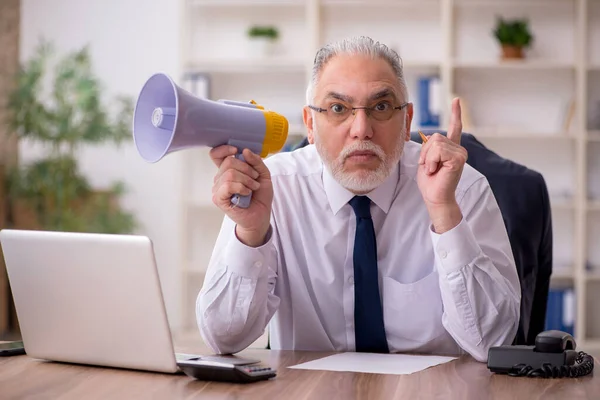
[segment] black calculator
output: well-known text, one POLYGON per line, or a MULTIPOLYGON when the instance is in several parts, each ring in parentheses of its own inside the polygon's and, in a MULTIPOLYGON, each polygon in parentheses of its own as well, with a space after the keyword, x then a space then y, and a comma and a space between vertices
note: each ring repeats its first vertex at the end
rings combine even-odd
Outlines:
POLYGON ((233 362, 206 360, 200 358, 194 359, 182 360, 177 362, 180 369, 188 376, 199 380, 228 382, 239 383, 249 383, 269 379, 276 376, 276 370, 270 367, 258 364, 240 365, 233 362))

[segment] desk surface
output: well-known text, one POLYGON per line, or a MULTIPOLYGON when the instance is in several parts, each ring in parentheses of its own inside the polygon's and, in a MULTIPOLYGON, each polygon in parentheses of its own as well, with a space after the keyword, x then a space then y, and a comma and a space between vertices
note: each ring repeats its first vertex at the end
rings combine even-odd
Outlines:
MULTIPOLYGON (((35 360, 27 356, 0 357, 0 399, 106 399, 150 399, 190 399, 194 398, 211 399, 383 399, 405 398, 482 399, 486 398, 501 399, 591 399, 600 397, 600 387, 599 364, 596 360, 595 375, 578 378, 560 379, 516 378, 490 373, 485 364, 477 362, 468 356, 410 375, 386 375, 289 369, 285 367, 333 354, 328 353, 285 351, 271 351, 260 349, 249 349, 240 353, 241 356, 258 358, 270 366, 277 368, 278 376, 272 380, 249 384, 234 384, 199 381, 185 376, 64 364, 35 360)), ((180 352, 194 352, 206 354, 188 346, 175 349, 180 352)))

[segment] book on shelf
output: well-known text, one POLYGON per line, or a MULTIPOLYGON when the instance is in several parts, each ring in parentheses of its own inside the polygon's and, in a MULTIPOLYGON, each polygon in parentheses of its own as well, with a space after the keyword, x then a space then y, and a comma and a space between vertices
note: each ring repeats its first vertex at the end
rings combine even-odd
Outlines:
POLYGON ((438 127, 440 123, 441 105, 441 82, 439 77, 435 75, 431 76, 422 76, 418 81, 418 93, 417 100, 420 113, 418 125, 424 128, 433 127, 438 127))
POLYGON ((549 289, 544 330, 559 330, 574 335, 575 309, 575 294, 573 288, 551 288, 549 289))

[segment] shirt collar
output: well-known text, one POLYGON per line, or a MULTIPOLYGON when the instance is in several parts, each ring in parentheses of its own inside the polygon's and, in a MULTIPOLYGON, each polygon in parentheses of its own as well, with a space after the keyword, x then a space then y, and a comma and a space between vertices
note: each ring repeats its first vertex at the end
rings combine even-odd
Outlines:
MULTIPOLYGON (((334 179, 327 167, 323 164, 323 184, 326 195, 334 215, 338 213, 341 208, 355 196, 353 193, 342 186, 334 179)), ((399 176, 399 162, 392 170, 390 174, 383 183, 373 190, 366 194, 379 208, 387 214, 391 206, 395 194, 399 176)))

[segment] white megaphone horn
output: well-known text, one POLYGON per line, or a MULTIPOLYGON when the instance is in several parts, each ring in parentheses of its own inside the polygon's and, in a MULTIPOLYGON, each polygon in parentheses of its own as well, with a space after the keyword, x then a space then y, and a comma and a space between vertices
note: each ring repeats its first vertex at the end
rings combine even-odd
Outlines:
MULTIPOLYGON (((215 147, 226 144, 234 146, 239 150, 236 158, 243 160, 241 153, 244 147, 263 157, 280 150, 286 142, 288 133, 288 122, 286 118, 253 102, 248 103, 226 100, 215 101, 199 98, 179 87, 166 74, 158 73, 150 77, 144 85, 138 97, 133 116, 133 135, 135 144, 139 153, 145 161, 155 163, 171 152, 197 146, 215 147)), ((239 207, 246 208, 250 205, 251 196, 236 195, 232 196, 231 203, 239 207)))

